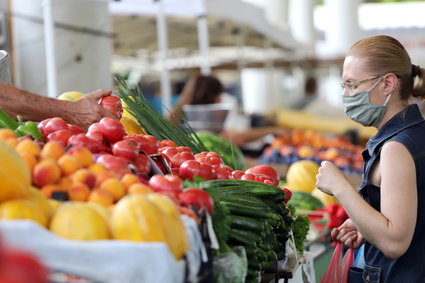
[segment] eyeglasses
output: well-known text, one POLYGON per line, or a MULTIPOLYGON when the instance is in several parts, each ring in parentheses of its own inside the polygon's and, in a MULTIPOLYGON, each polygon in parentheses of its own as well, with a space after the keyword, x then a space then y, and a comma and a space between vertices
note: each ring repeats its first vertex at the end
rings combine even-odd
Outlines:
POLYGON ((343 90, 346 89, 350 90, 348 91, 352 91, 356 89, 357 89, 358 86, 366 82, 374 80, 379 78, 383 75, 379 75, 375 76, 365 79, 355 82, 341 82, 340 84, 343 90))

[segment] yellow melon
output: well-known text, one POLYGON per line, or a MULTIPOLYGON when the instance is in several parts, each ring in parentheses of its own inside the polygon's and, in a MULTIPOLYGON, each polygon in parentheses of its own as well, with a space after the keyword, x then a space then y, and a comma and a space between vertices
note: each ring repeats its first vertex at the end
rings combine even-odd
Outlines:
POLYGON ((32 220, 36 222, 45 227, 47 227, 48 222, 48 218, 46 214, 41 210, 40 210, 36 204, 29 200, 23 199, 14 199, 16 200, 11 200, 3 202, 0 206, 0 220, 10 220, 23 219, 32 220))
POLYGON ((25 196, 29 191, 31 183, 31 179, 30 170, 27 164, 15 150, 14 148, 2 141, 0 141, 0 180, 1 184, 0 187, 0 202, 7 200, 21 198, 25 196))
POLYGON ((83 202, 72 201, 64 203, 58 208, 51 221, 50 228, 52 232, 65 238, 76 240, 93 240, 110 239, 110 233, 108 225, 104 219, 95 209, 83 202))
POLYGON ((58 96, 58 99, 63 100, 74 101, 79 99, 85 95, 85 94, 80 92, 74 91, 67 91, 69 92, 65 92, 58 96))
POLYGON ((294 163, 289 166, 286 177, 287 183, 287 187, 293 191, 297 191, 309 193, 313 191, 316 186, 316 176, 318 172, 319 167, 317 163, 307 160, 302 160, 294 163))

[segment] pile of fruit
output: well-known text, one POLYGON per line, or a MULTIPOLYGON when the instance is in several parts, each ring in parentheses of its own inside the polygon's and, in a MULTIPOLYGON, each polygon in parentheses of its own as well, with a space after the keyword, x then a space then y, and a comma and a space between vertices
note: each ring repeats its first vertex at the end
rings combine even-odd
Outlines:
MULTIPOLYGON (((290 199, 291 191, 279 187, 279 176, 272 167, 264 165, 255 166, 245 171, 235 170, 225 164, 221 155, 215 152, 198 150, 206 147, 201 144, 182 145, 183 139, 174 140, 159 137, 170 133, 155 131, 156 136, 147 134, 140 126, 140 117, 134 119, 135 110, 128 117, 137 127, 124 127, 121 100, 112 96, 103 98, 101 104, 115 115, 117 119, 105 118, 93 124, 85 131, 74 125, 70 125, 58 117, 44 120, 34 127, 35 123, 18 121, 4 115, 0 121, 7 121, 0 126, 0 150, 2 190, 0 190, 0 219, 31 219, 55 233, 68 239, 83 240, 115 239, 120 240, 165 242, 176 259, 181 259, 188 248, 187 235, 179 214, 188 215, 200 223, 200 217, 206 213, 212 214, 215 231, 219 236, 223 248, 235 245, 246 246, 248 254, 248 264, 251 269, 250 278, 261 272, 274 260, 282 259, 284 255, 284 245, 296 215, 290 215, 285 203, 290 199)), ((177 137, 182 136, 174 129, 168 128, 177 137)), ((304 241, 305 234, 299 236, 298 240, 304 241)))
POLYGON ((270 145, 264 151, 260 159, 260 163, 267 163, 290 164, 300 160, 311 160, 319 164, 324 160, 329 160, 346 173, 361 173, 363 166, 363 162, 361 154, 362 148, 349 142, 347 138, 343 136, 336 136, 328 137, 325 135, 309 130, 304 131, 296 129, 290 133, 275 138, 270 145))

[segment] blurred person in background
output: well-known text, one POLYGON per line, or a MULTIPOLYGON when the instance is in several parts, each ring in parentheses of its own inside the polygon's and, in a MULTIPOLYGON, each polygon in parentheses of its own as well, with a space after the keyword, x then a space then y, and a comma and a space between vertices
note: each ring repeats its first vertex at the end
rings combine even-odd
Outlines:
POLYGON ((416 104, 409 104, 409 97, 425 98, 425 69, 411 63, 411 59, 402 44, 392 37, 382 35, 362 39, 351 47, 345 57, 343 68, 343 103, 347 117, 365 126, 371 126, 378 129, 377 134, 370 138, 363 153, 363 158, 365 162, 362 182, 358 191, 350 185, 343 173, 331 162, 323 161, 319 170, 316 186, 322 191, 335 196, 346 211, 350 218, 339 227, 332 230, 331 235, 332 239, 343 243, 347 246, 356 248, 364 243, 364 262, 363 279, 372 282, 425 282, 425 262, 422 258, 425 251, 425 215, 423 211, 425 203, 425 122, 416 104))
MULTIPOLYGON (((182 109, 184 104, 199 105, 219 103, 223 103, 230 104, 232 108, 228 114, 227 121, 223 124, 230 124, 234 121, 236 122, 235 118, 238 114, 238 106, 236 98, 230 94, 224 92, 224 86, 216 76, 195 75, 186 83, 181 94, 178 102, 167 116, 166 118, 173 123, 177 124, 181 122, 183 117, 183 113, 182 109)), ((265 126, 252 128, 241 131, 232 131, 224 129, 220 134, 220 135, 229 140, 237 146, 241 146, 247 143, 258 140, 267 135, 280 135, 288 132, 288 130, 281 127, 273 126, 265 126)))
POLYGON ((317 80, 313 77, 308 77, 305 83, 305 85, 304 92, 305 90, 304 96, 299 99, 293 103, 290 107, 291 109, 296 110, 302 110, 304 109, 316 99, 318 95, 317 92, 318 91, 317 80))

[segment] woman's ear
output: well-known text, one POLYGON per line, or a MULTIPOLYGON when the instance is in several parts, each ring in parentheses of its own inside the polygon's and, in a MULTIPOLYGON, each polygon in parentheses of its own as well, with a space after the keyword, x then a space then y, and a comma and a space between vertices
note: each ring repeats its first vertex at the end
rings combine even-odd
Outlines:
POLYGON ((384 84, 384 93, 386 94, 390 94, 394 92, 397 89, 398 85, 398 79, 396 75, 392 73, 387 73, 389 74, 385 75, 383 80, 384 84))

